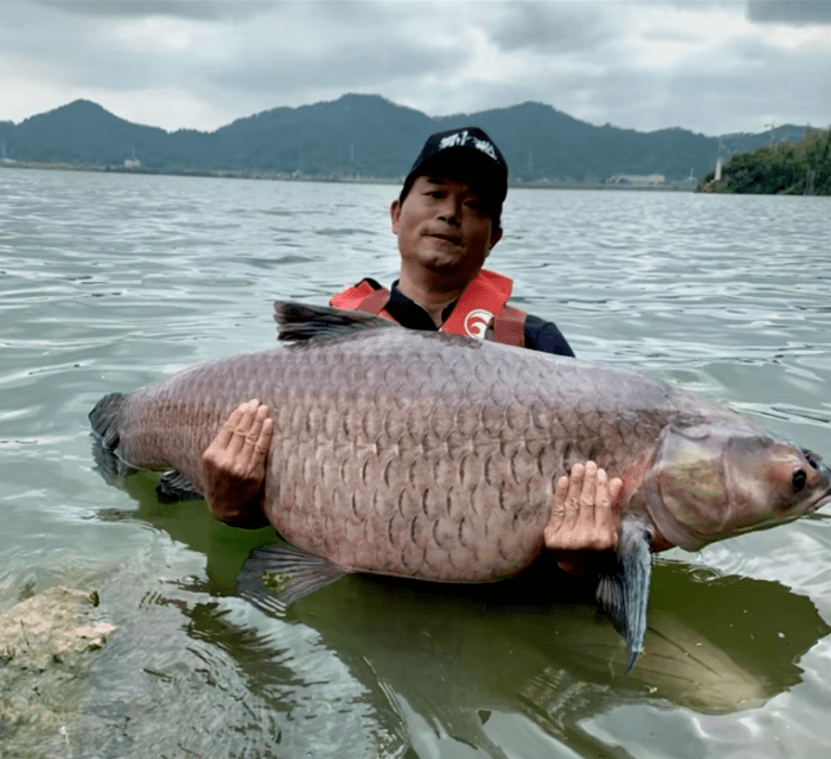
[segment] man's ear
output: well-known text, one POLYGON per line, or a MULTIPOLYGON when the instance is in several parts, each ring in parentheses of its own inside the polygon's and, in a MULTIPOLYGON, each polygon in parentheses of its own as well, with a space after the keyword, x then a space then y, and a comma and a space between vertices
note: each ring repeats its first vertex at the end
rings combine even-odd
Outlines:
POLYGON ((397 235, 397 228, 401 210, 401 200, 397 198, 390 204, 390 212, 392 232, 397 235))
POLYGON ((488 256, 492 249, 501 239, 503 234, 503 230, 501 226, 497 226, 492 232, 491 236, 490 245, 488 252, 488 256))

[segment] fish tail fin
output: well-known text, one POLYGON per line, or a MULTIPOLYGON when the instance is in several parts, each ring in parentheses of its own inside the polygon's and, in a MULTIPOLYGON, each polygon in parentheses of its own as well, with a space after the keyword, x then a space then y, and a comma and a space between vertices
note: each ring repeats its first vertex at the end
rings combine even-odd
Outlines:
POLYGON ((643 643, 647 626, 647 613, 652 562, 651 545, 652 534, 647 522, 639 517, 624 517, 622 524, 617 553, 617 571, 600 579, 596 593, 596 599, 601 608, 608 614, 619 633, 623 636, 627 648, 626 675, 630 672, 643 649, 643 643))
POLYGON ((115 451, 120 441, 119 427, 121 422, 123 402, 126 396, 121 393, 113 393, 102 398, 95 406, 89 414, 93 440, 92 450, 97 469, 108 484, 119 484, 124 478, 135 470, 127 464, 119 459, 115 451))
POLYGON ((273 544, 258 547, 252 550, 237 578, 237 592, 263 611, 282 612, 288 604, 332 583, 351 572, 323 558, 286 544, 273 544))
POLYGON ((274 305, 274 318, 278 325, 278 341, 308 342, 339 338, 360 331, 398 326, 388 320, 365 312, 309 305, 290 301, 276 301, 274 305))
POLYGON ((121 421, 122 409, 126 395, 122 393, 114 393, 101 398, 89 414, 89 419, 94 433, 99 438, 106 449, 113 450, 119 445, 119 425, 121 421))

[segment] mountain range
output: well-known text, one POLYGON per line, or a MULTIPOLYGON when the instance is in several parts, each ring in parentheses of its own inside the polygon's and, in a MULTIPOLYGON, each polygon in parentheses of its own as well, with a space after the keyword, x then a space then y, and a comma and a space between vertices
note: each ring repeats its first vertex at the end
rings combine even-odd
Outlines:
POLYGON ((664 175, 669 181, 703 177, 715 164, 717 157, 752 151, 773 141, 796 141, 804 135, 805 128, 785 124, 771 132, 707 136, 679 128, 645 132, 586 123, 542 103, 527 102, 507 108, 435 118, 374 95, 347 94, 336 100, 293 108, 280 107, 237 120, 210 133, 186 129, 172 132, 123 120, 92 101, 79 100, 20 122, 0 121, 3 161, 122 168, 167 173, 234 173, 254 175, 300 175, 325 178, 363 177, 398 178, 404 176, 427 136, 433 132, 471 125, 482 127, 500 146, 510 167, 512 179, 528 181, 557 180, 607 180, 617 175, 664 175))

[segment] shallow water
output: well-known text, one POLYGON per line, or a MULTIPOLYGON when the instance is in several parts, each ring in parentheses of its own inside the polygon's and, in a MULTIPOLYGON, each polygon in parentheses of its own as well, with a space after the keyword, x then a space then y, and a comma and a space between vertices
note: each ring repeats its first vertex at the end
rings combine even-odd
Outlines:
MULTIPOLYGON (((678 550, 662 555, 655 569, 645 654, 630 677, 621 676, 622 651, 615 631, 588 606, 554 602, 541 574, 503 586, 462 590, 351 577, 298 603, 282 616, 267 616, 233 595, 235 574, 251 547, 270 539, 270 531, 238 531, 213 521, 201 501, 163 507, 155 498, 153 476, 130 477, 124 490, 108 486, 93 469, 86 413, 104 393, 131 389, 208 358, 274 344, 271 301, 290 298, 318 302, 367 274, 389 283, 398 267, 386 209, 395 187, 7 170, 0 171, 0 582, 0 611, 24 596, 58 583, 99 589, 102 613, 118 627, 79 684, 83 706, 60 740, 46 734, 34 755, 86 757, 541 757, 825 757, 831 750, 826 721, 831 698, 831 527, 822 513, 782 527, 717 543, 693 555, 678 550)), ((826 198, 727 197, 675 193, 511 190, 504 216, 505 235, 488 264, 514 277, 516 304, 556 321, 581 358, 636 366, 733 406, 831 457, 831 250, 831 201, 826 198)), ((0 723, 0 745, 15 746, 12 731, 0 723)))

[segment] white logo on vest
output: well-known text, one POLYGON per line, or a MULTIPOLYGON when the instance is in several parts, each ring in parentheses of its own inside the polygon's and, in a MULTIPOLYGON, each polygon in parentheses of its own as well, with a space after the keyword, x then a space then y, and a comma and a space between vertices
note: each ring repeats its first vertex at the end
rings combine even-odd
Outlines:
POLYGON ((488 328, 493 318, 493 313, 485 309, 474 309, 467 314, 464 320, 464 328, 467 335, 475 338, 484 339, 488 328))

